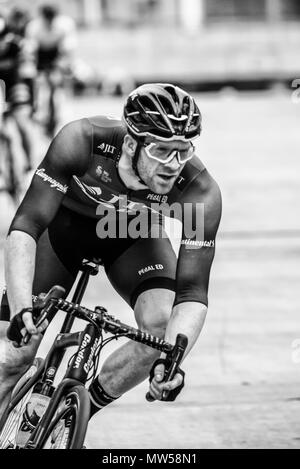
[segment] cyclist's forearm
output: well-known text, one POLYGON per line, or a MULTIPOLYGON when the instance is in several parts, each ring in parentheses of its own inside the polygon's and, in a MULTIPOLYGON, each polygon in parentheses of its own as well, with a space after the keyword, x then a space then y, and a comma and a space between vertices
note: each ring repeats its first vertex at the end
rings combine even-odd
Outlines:
POLYGON ((185 334, 188 338, 188 344, 185 355, 187 355, 195 343, 199 336, 204 324, 207 312, 207 308, 204 304, 197 302, 185 302, 177 305, 173 308, 172 314, 166 329, 165 340, 171 343, 175 343, 177 334, 180 333, 185 334))
POLYGON ((12 231, 7 239, 5 247, 5 277, 8 297, 11 313, 11 317, 18 313, 22 308, 29 307, 33 304, 31 298, 34 273, 36 246, 35 240, 25 232, 17 231, 12 231))

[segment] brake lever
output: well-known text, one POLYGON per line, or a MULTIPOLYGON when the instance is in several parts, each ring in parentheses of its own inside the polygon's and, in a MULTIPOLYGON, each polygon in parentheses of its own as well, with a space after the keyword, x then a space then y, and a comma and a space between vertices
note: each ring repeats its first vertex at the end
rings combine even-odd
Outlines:
MULTIPOLYGON (((178 334, 176 340, 174 349, 171 353, 171 364, 166 372, 164 377, 164 381, 171 381, 175 377, 178 368, 181 362, 188 343, 188 337, 183 334, 178 334)), ((162 401, 164 401, 168 398, 169 391, 165 390, 162 394, 162 401)))
MULTIPOLYGON (((188 344, 188 339, 186 335, 182 334, 177 334, 176 341, 173 350, 168 354, 166 359, 166 363, 170 363, 166 371, 165 369, 164 379, 163 380, 164 382, 172 380, 176 374, 178 368, 183 358, 184 353, 188 344)), ((152 402, 155 400, 148 391, 146 395, 146 399, 148 402, 152 402)), ((162 394, 162 401, 165 401, 170 391, 165 390, 162 394)))
MULTIPOLYGON (((34 302, 33 318, 38 320, 35 325, 37 329, 40 326, 46 318, 49 311, 48 307, 52 307, 51 300, 52 300, 61 298, 65 293, 65 289, 62 287, 57 285, 52 287, 47 294, 40 293, 37 298, 34 302)), ((21 346, 28 344, 28 343, 32 335, 27 331, 21 342, 21 346)))
POLYGON ((43 294, 43 293, 39 294, 35 302, 34 303, 34 308, 41 310, 45 308, 50 300, 54 299, 58 299, 65 295, 65 289, 60 286, 56 285, 51 288, 47 294, 43 294))

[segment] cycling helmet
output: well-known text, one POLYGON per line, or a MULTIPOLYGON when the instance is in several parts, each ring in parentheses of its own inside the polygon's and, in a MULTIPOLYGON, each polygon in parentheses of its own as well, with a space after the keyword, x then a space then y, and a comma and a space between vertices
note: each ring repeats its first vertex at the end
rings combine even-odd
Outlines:
POLYGON ((23 36, 25 35, 25 31, 27 24, 29 21, 29 15, 28 11, 24 8, 17 6, 19 7, 14 7, 10 12, 8 16, 8 24, 10 32, 23 36))
POLYGON ((142 138, 148 136, 153 136, 162 140, 179 140, 188 141, 193 139, 200 135, 201 129, 201 113, 194 99, 186 92, 180 88, 171 84, 158 83, 142 85, 136 89, 129 95, 124 107, 123 118, 128 130, 133 136, 142 138))
POLYGON ((40 12, 41 14, 47 21, 52 22, 54 19, 58 14, 58 8, 56 5, 48 4, 42 4, 40 8, 40 12))

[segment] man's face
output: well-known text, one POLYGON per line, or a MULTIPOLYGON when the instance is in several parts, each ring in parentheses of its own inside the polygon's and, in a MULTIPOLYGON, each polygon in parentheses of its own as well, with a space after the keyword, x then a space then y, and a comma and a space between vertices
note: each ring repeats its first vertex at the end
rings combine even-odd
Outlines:
POLYGON ((160 154, 170 155, 172 151, 177 150, 179 151, 190 150, 191 146, 191 142, 174 141, 164 142, 159 140, 147 138, 140 152, 137 166, 138 172, 142 180, 144 181, 151 191, 157 194, 166 194, 171 191, 176 180, 183 169, 186 163, 180 163, 175 152, 173 157, 169 162, 165 163, 160 162, 148 156, 145 146, 149 145, 153 142, 153 148, 160 154))

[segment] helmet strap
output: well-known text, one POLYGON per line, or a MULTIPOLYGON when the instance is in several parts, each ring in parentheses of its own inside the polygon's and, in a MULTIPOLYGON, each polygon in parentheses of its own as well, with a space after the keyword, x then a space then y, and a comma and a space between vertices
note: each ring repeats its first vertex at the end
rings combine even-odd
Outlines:
POLYGON ((139 180, 142 184, 147 185, 143 180, 140 175, 138 171, 137 165, 140 152, 143 146, 143 144, 138 140, 136 140, 137 144, 132 160, 132 167, 139 180))

